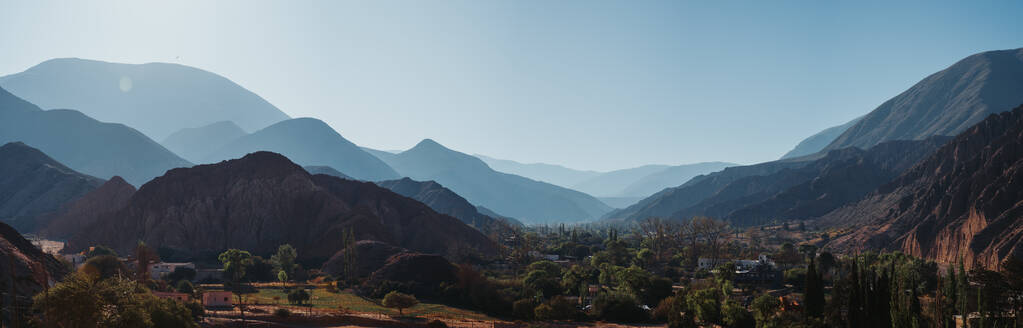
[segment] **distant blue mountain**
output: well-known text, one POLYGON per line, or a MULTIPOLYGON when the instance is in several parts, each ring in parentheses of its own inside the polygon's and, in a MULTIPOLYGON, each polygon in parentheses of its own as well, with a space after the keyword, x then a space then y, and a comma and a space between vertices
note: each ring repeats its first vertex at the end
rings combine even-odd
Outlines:
POLYGON ((0 77, 0 85, 12 93, 46 109, 59 108, 73 108, 100 121, 122 123, 137 129, 155 140, 162 140, 178 130, 202 126, 221 121, 232 121, 248 131, 254 131, 289 118, 288 116, 262 98, 222 76, 196 68, 170 63, 126 64, 71 58, 63 58, 45 61, 21 73, 0 77))
POLYGON ((460 195, 473 204, 519 219, 525 223, 568 222, 588 221, 596 219, 612 209, 593 197, 584 193, 515 175, 495 171, 478 158, 449 149, 430 139, 425 139, 411 149, 392 156, 386 155, 382 158, 402 175, 416 180, 425 181, 434 180, 460 195))
POLYGON ((100 122, 74 110, 61 109, 44 111, 0 88, 0 144, 19 141, 38 149, 54 159, 76 171, 104 179, 119 176, 137 186, 142 184, 172 168, 192 166, 192 164, 169 151, 143 134, 125 125, 100 122))
POLYGON ((397 172, 381 160, 363 150, 343 137, 324 122, 311 118, 298 118, 280 122, 232 141, 206 156, 201 162, 208 163, 237 158, 256 151, 269 151, 282 154, 294 162, 306 166, 328 166, 359 180, 374 181, 395 179, 400 177, 397 172))

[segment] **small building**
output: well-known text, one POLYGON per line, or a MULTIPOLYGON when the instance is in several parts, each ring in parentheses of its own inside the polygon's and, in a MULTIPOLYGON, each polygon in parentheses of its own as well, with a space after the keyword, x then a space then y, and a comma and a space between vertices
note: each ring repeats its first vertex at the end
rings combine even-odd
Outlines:
POLYGON ((203 306, 208 307, 231 307, 233 304, 232 297, 232 293, 228 291, 205 291, 202 296, 202 302, 203 306))
POLYGON ((149 264, 149 270, 152 279, 160 279, 169 274, 173 272, 179 268, 188 268, 193 270, 197 269, 194 263, 171 263, 161 262, 159 263, 155 263, 149 264))
POLYGON ((153 292, 153 295, 159 298, 170 299, 176 300, 182 302, 186 302, 190 300, 191 296, 185 293, 171 292, 153 292))

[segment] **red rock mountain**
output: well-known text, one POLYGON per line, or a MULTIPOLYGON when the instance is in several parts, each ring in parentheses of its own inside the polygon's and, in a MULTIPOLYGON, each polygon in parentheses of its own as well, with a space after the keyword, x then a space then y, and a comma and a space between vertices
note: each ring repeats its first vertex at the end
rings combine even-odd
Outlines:
POLYGON ((853 232, 832 241, 828 246, 845 251, 872 249, 901 250, 910 254, 946 263, 964 260, 967 264, 995 269, 1010 256, 1023 257, 1023 105, 1011 111, 992 115, 959 135, 932 155, 859 202, 827 214, 822 220, 834 226, 853 226, 853 232))
POLYGON ((213 164, 171 170, 139 188, 126 205, 109 215, 105 215, 68 241, 70 250, 79 250, 92 245, 107 245, 125 251, 140 240, 154 247, 164 247, 190 254, 220 251, 229 248, 244 249, 265 256, 284 243, 296 246, 302 259, 325 260, 343 247, 341 237, 346 229, 354 229, 357 239, 379 241, 420 252, 441 254, 449 256, 488 256, 496 254, 497 246, 484 235, 455 218, 437 213, 421 203, 370 183, 342 179, 326 175, 311 175, 285 157, 275 153, 257 151, 242 158, 213 164))

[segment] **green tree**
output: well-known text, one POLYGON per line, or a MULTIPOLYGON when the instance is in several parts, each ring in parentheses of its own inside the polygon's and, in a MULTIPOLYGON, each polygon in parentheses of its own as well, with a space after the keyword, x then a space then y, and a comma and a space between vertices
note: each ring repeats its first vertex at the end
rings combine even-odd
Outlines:
POLYGON ((194 287, 190 281, 186 280, 180 280, 176 286, 176 290, 181 293, 190 294, 190 295, 194 293, 194 287))
POLYGON ((728 327, 755 327, 755 320, 752 314, 739 304, 731 301, 726 301, 722 307, 723 323, 728 327))
POLYGON ((758 327, 765 326, 775 315, 781 306, 779 299, 768 294, 763 294, 754 299, 752 306, 754 317, 758 327))
POLYGON ((403 309, 413 307, 419 303, 417 299, 414 296, 397 292, 398 291, 392 291, 385 295, 382 301, 382 305, 389 308, 396 308, 399 310, 399 314, 402 315, 403 313, 403 309))
POLYGON ((276 270, 285 272, 289 277, 294 275, 295 263, 297 256, 297 250, 289 244, 284 244, 279 246, 275 254, 271 256, 271 260, 276 270))
POLYGON ((281 270, 282 271, 278 271, 277 278, 280 283, 281 281, 282 286, 284 286, 288 279, 288 275, 285 271, 281 270))
POLYGON ((33 301, 33 309, 42 316, 37 325, 44 327, 198 327, 191 316, 191 312, 185 305, 175 301, 156 298, 146 290, 133 281, 119 277, 100 279, 85 273, 74 273, 44 293, 37 294, 33 301))
POLYGON ((218 255, 218 258, 223 265, 224 271, 224 275, 229 279, 229 283, 224 286, 231 291, 237 299, 237 304, 243 325, 245 321, 245 310, 246 304, 244 296, 253 292, 252 288, 244 283, 243 279, 245 278, 248 268, 253 265, 253 257, 249 252, 236 249, 230 249, 218 255))
POLYGON ((823 314, 823 309, 825 304, 824 289, 822 278, 817 272, 815 262, 812 257, 807 267, 804 295, 804 306, 807 316, 811 317, 818 318, 823 314))
POLYGON ((115 277, 125 277, 129 276, 127 268, 124 265, 117 257, 110 255, 99 255, 90 258, 84 263, 81 270, 102 280, 115 277))
POLYGON ((708 288, 691 291, 688 295, 687 303, 695 310, 696 315, 700 321, 706 324, 722 324, 721 309, 721 296, 720 291, 716 288, 708 288))
POLYGON ((556 316, 555 310, 551 306, 547 304, 540 304, 539 306, 535 307, 534 312, 534 317, 538 320, 553 320, 556 316))
POLYGON ((245 276, 247 269, 253 265, 252 255, 247 251, 235 249, 229 249, 218 256, 219 261, 223 264, 224 275, 233 283, 240 283, 245 276))

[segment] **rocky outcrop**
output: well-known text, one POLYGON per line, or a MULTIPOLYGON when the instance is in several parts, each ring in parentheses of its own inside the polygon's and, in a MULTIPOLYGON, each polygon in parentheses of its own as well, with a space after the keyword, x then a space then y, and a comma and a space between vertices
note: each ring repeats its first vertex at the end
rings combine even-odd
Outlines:
POLYGON ((79 198, 101 185, 103 180, 77 172, 52 159, 41 151, 19 142, 15 142, 0 146, 0 221, 10 224, 23 232, 34 232, 46 224, 40 221, 40 216, 56 211, 64 204, 79 198))
POLYGON ((268 152, 256 152, 239 159, 219 163, 172 170, 139 188, 127 205, 110 215, 106 215, 70 239, 68 246, 71 250, 79 250, 92 245, 107 245, 119 250, 127 250, 140 239, 153 247, 165 247, 191 254, 220 251, 229 248, 245 249, 261 255, 269 255, 279 244, 290 244, 298 249, 301 258, 313 260, 325 260, 343 247, 341 235, 351 229, 359 240, 375 240, 416 251, 456 257, 495 255, 497 246, 480 232, 447 215, 439 214, 423 204, 370 183, 342 179, 326 175, 311 175, 283 156, 268 152))
POLYGON ((831 242, 828 247, 849 252, 870 249, 901 250, 910 254, 946 263, 952 263, 962 260, 968 265, 996 269, 1008 257, 1023 257, 1023 174, 1023 106, 1008 112, 992 115, 959 135, 932 155, 863 200, 828 214, 821 219, 831 226, 852 228, 852 232, 831 242))
POLYGON ((111 215, 118 210, 126 206, 137 189, 120 177, 115 176, 99 187, 78 199, 65 204, 57 211, 43 216, 42 220, 46 225, 36 232, 42 236, 53 239, 64 240, 95 223, 101 218, 111 215))
POLYGON ((13 298, 14 304, 6 304, 12 299, 5 296, 0 299, 2 309, 10 309, 15 308, 23 310, 22 317, 29 315, 27 309, 31 307, 31 298, 42 291, 53 283, 60 280, 68 273, 69 269, 51 255, 44 253, 19 234, 13 227, 0 222, 0 294, 6 295, 12 291, 16 297, 13 298))

